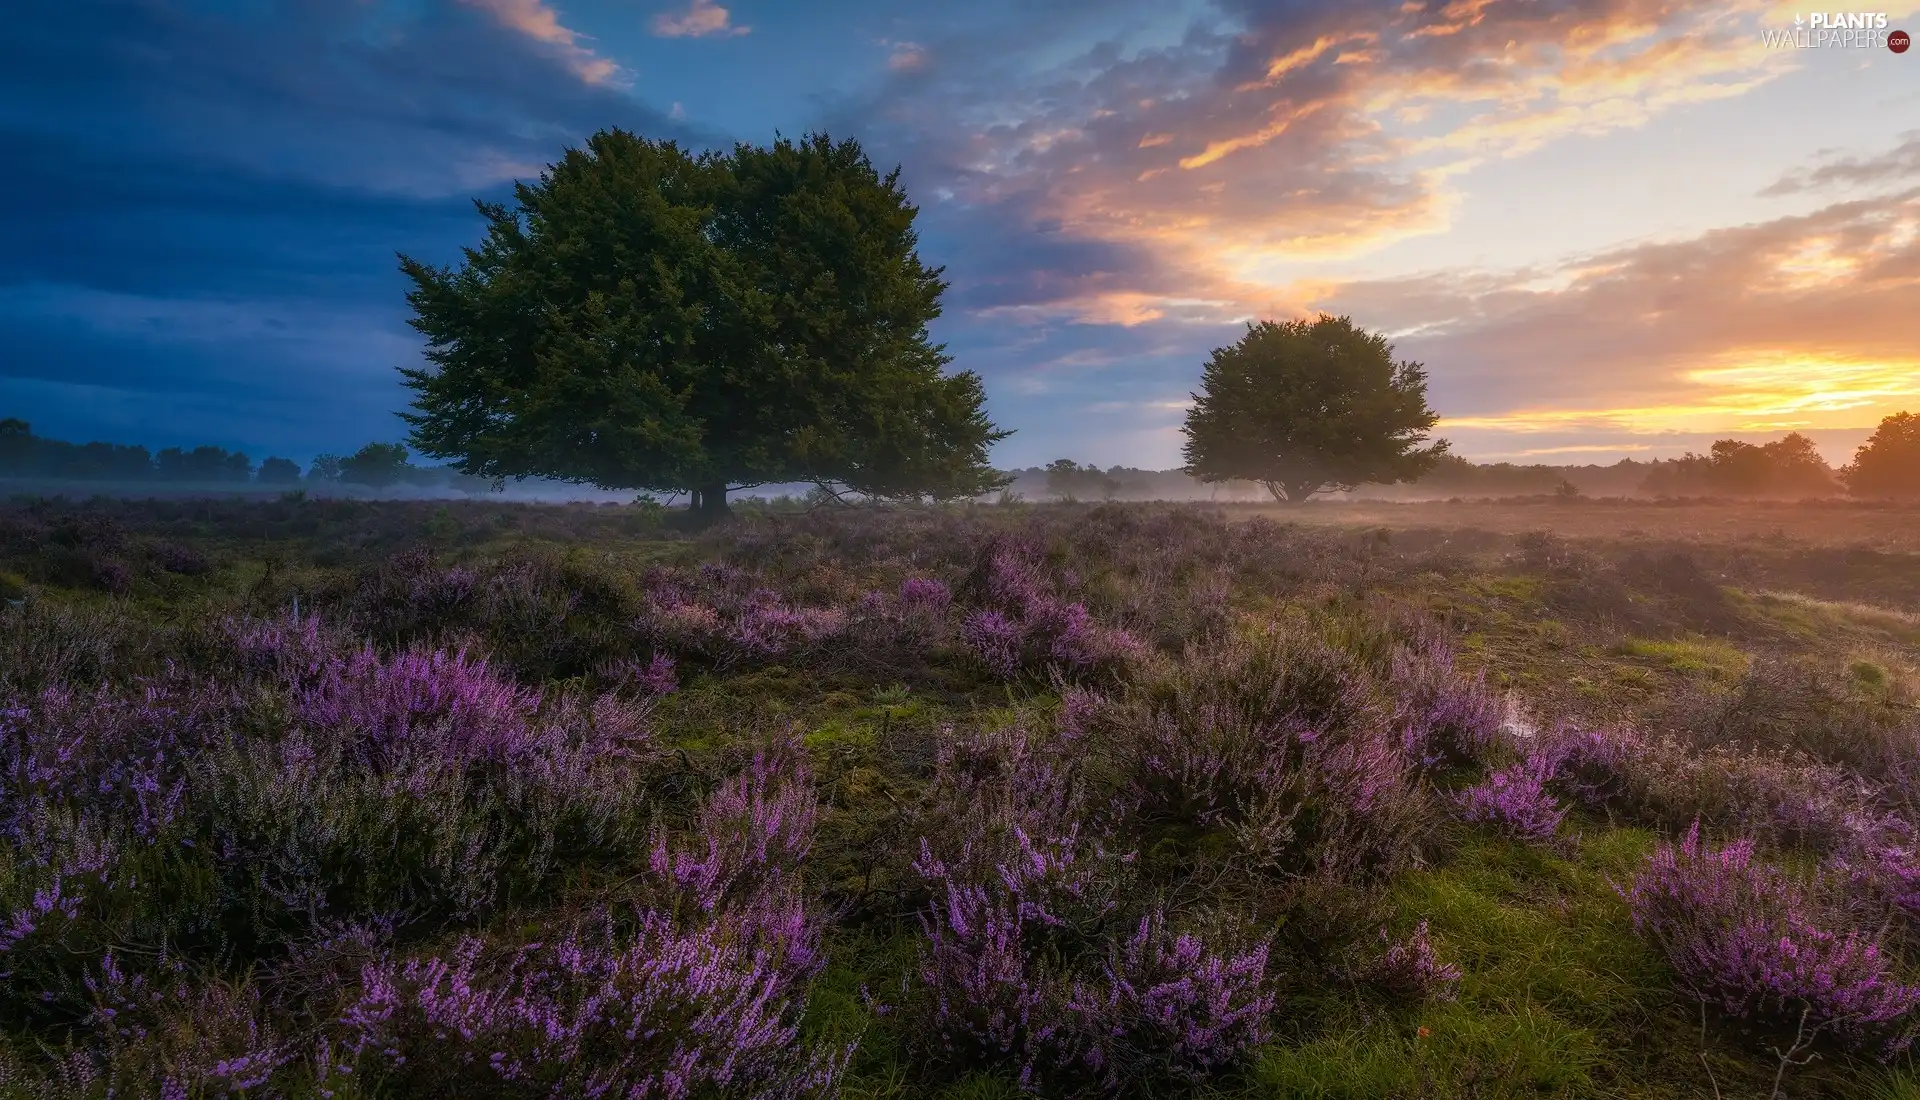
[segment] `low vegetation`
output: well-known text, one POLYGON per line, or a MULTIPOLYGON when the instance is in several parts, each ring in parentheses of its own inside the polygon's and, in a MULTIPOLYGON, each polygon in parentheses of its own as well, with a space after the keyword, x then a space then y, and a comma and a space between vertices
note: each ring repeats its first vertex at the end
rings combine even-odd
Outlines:
POLYGON ((1286 524, 1206 509, 1116 505, 751 513, 722 530, 674 531, 656 509, 287 501, 15 503, 0 518, 0 1097, 902 1096, 1908 1096, 1920 984, 1915 893, 1916 593, 1864 608, 1833 590, 1781 582, 1806 544, 1744 547, 1746 564, 1708 576, 1713 544, 1286 524))

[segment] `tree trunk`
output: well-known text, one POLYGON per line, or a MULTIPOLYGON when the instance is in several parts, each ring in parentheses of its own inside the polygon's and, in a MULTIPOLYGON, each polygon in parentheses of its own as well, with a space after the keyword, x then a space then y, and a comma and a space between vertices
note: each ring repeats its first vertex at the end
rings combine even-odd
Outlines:
POLYGON ((722 481, 695 488, 692 492, 691 510, 702 523, 712 523, 722 521, 731 515, 727 500, 727 485, 722 481))
POLYGON ((1280 482, 1268 481, 1263 483, 1276 502, 1293 505, 1304 504, 1320 486, 1312 483, 1291 484, 1280 482))

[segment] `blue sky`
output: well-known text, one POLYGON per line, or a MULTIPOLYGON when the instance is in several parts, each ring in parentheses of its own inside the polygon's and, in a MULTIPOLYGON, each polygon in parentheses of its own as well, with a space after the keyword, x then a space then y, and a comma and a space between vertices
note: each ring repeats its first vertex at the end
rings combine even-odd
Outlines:
MULTIPOLYGON (((306 0, 296 3, 60 0, 13 12, 0 47, 0 320, 12 336, 0 358, 0 409, 54 436, 180 445, 208 442, 300 458, 403 435, 397 367, 419 362, 394 253, 446 264, 479 235, 472 198, 497 198, 597 128, 616 125, 705 146, 820 128, 860 137, 922 205, 922 253, 954 283, 935 335, 986 379, 992 415, 1016 433, 994 456, 1004 466, 1059 458, 1155 467, 1176 465, 1182 407, 1209 349, 1234 338, 1247 319, 1332 310, 1393 334, 1401 353, 1427 363, 1444 432, 1469 456, 1527 461, 1613 461, 1804 429, 1840 460, 1881 415, 1920 403, 1920 54, 1865 47, 1768 48, 1761 32, 1791 26, 1795 4, 1640 0, 1259 0, 925 4, 584 0, 306 0)), ((1912 3, 1888 12, 1919 30, 1912 3)))

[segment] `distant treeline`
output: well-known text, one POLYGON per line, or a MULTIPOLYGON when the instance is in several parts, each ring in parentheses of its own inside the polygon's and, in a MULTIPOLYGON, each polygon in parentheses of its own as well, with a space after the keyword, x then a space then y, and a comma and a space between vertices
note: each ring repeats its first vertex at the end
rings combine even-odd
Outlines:
POLYGON ((304 483, 333 483, 381 488, 399 484, 484 493, 492 483, 443 467, 411 466, 406 449, 398 444, 371 443, 348 456, 320 455, 304 472, 299 463, 284 457, 267 457, 256 466, 247 454, 218 447, 167 448, 154 452, 143 446, 98 442, 79 444, 35 435, 29 423, 17 418, 0 419, 0 477, 65 481, 185 483, 211 485, 298 487, 304 483))
MULTIPOLYGON (((1512 497, 1737 496, 1797 498, 1845 494, 1854 466, 1833 470, 1806 436, 1795 433, 1762 445, 1721 439, 1705 454, 1645 462, 1625 459, 1610 465, 1559 466, 1474 463, 1454 455, 1442 456, 1427 476, 1398 486, 1364 486, 1356 495, 1366 497, 1512 497)), ((377 489, 400 485, 474 493, 486 492, 493 483, 446 467, 414 466, 400 444, 370 443, 348 456, 319 455, 306 470, 288 458, 268 457, 255 466, 248 455, 214 446, 160 449, 102 442, 79 444, 37 436, 25 420, 0 419, 0 477, 94 482, 157 482, 298 487, 304 484, 358 485, 377 489)), ((1061 458, 1046 466, 1010 470, 1010 491, 1029 499, 1258 501, 1269 498, 1263 486, 1246 480, 1206 484, 1180 470, 1151 470, 1121 466, 1103 469, 1061 458)), ((1885 446, 1862 450, 1883 451, 1900 476, 1852 477, 1856 491, 1885 492, 1911 481, 1913 427, 1920 419, 1904 415, 1888 418, 1876 440, 1885 435, 1885 446)))
MULTIPOLYGON (((1363 486, 1355 495, 1366 497, 1509 497, 1554 495, 1564 497, 1684 497, 1735 496, 1796 498, 1838 495, 1848 491, 1842 476, 1821 457, 1810 438, 1794 432, 1768 444, 1752 444, 1731 439, 1715 442, 1707 455, 1689 453, 1679 458, 1644 461, 1625 459, 1609 465, 1558 466, 1541 464, 1475 463, 1455 455, 1443 455, 1425 477, 1397 486, 1363 486)), ((1120 466, 1103 469, 1062 458, 1046 466, 1014 470, 1012 490, 1030 498, 1091 500, 1170 499, 1258 500, 1268 496, 1262 486, 1252 482, 1204 483, 1178 470, 1152 471, 1120 466)))

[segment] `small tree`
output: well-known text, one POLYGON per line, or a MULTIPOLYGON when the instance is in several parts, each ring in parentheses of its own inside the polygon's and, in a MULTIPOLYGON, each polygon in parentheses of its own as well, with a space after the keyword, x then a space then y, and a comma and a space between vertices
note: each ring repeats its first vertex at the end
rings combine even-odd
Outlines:
POLYGON ((406 476, 410 469, 407 449, 400 444, 369 443, 354 454, 339 461, 339 480, 344 483, 380 488, 391 486, 406 476))
POLYGON ((35 449, 36 439, 32 432, 30 423, 22 419, 9 417, 0 420, 0 473, 11 474, 24 474, 28 472, 35 449))
POLYGON ((315 482, 338 482, 341 476, 342 459, 338 456, 330 454, 322 454, 316 456, 306 474, 307 480, 315 482))
POLYGON ((1322 315, 1313 320, 1253 323, 1239 342, 1213 352, 1184 424, 1186 472, 1207 483, 1243 479, 1260 482, 1278 502, 1300 503, 1321 492, 1350 490, 1365 482, 1390 484, 1420 477, 1448 450, 1444 439, 1422 447, 1438 418, 1426 402, 1426 376, 1421 363, 1393 360, 1391 346, 1383 337, 1355 327, 1349 318, 1322 315))
POLYGON ((1920 496, 1920 415, 1902 412, 1884 418, 1868 441, 1857 450, 1852 462, 1839 472, 1850 493, 1857 496, 1920 496))
POLYGON ((280 457, 269 457, 262 462, 255 475, 257 481, 263 484, 295 484, 300 480, 301 472, 299 465, 291 460, 280 457))

